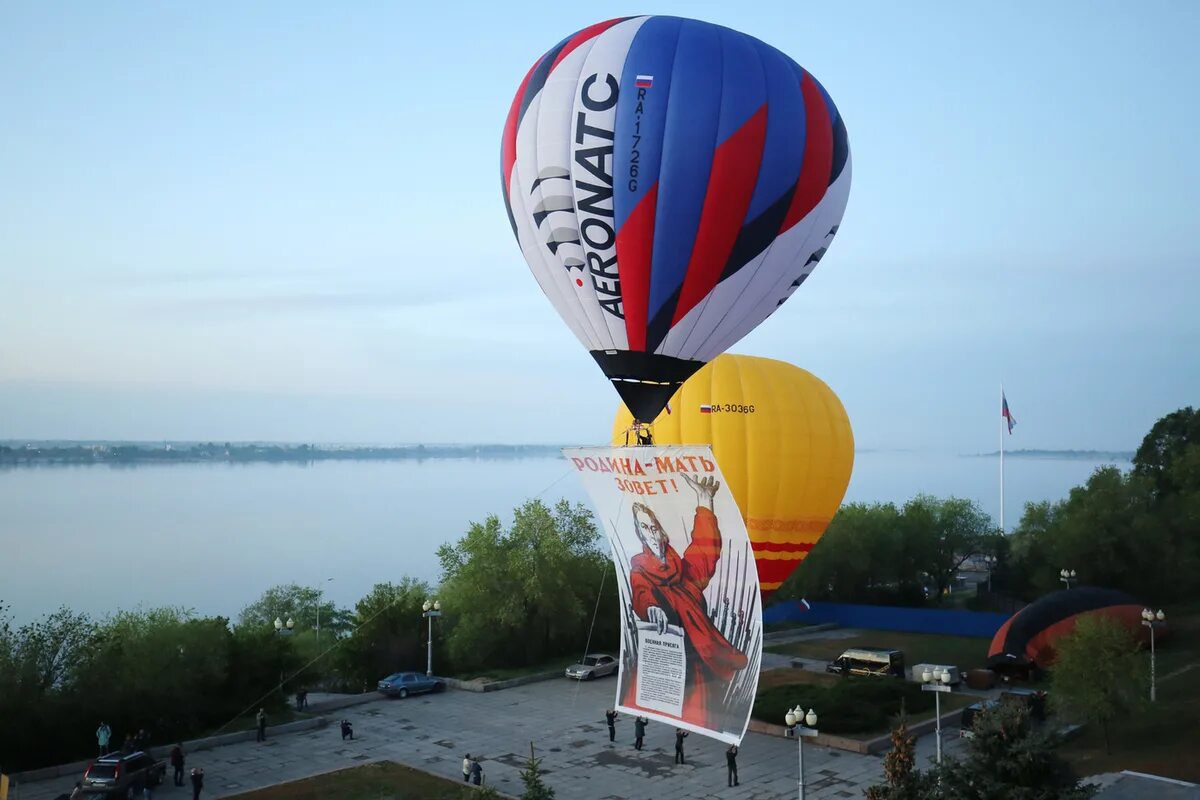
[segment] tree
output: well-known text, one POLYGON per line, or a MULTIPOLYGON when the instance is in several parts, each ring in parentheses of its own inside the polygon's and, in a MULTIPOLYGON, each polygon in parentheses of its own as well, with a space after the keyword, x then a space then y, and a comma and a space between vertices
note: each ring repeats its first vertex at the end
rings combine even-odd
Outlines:
POLYGON ((293 583, 274 586, 266 590, 259 599, 242 610, 237 621, 240 626, 258 626, 270 629, 276 619, 286 622, 289 618, 294 621, 296 630, 316 630, 319 608, 319 619, 321 631, 336 636, 345 635, 351 628, 350 613, 342 609, 338 609, 333 602, 324 599, 322 590, 293 583))
POLYGON ((903 524, 906 530, 906 544, 915 554, 915 562, 923 568, 935 590, 933 594, 936 603, 941 603, 959 568, 970 557, 980 552, 996 529, 991 520, 973 501, 953 497, 942 500, 925 495, 920 495, 905 504, 902 512, 903 524))
MULTIPOLYGON (((461 671, 487 666, 513 666, 533 664, 570 652, 579 652, 585 646, 598 601, 612 609, 616 604, 616 581, 606 577, 608 557, 597 548, 599 535, 587 508, 561 501, 551 510, 539 500, 531 500, 515 510, 511 528, 505 531, 494 514, 481 523, 472 523, 466 535, 453 545, 444 545, 437 550, 444 574, 440 597, 449 624, 447 643, 451 659, 461 671)), ((596 632, 593 643, 615 644, 617 614, 603 614, 603 628, 596 632)))
POLYGON ((530 755, 526 768, 519 773, 522 781, 525 786, 525 790, 520 800, 554 800, 555 792, 542 781, 540 766, 541 759, 535 758, 533 745, 531 741, 530 746, 530 755))
POLYGON ((1056 708, 1102 726, 1107 751, 1111 752, 1109 721, 1128 714, 1141 705, 1148 682, 1145 670, 1145 661, 1139 652, 1137 640, 1123 623, 1102 615, 1093 614, 1080 617, 1072 633, 1062 638, 1056 647, 1057 657, 1051 673, 1052 685, 1052 702, 1056 708))
POLYGON ((1181 489, 1172 468, 1192 448, 1200 447, 1200 412, 1189 406, 1171 413, 1158 420, 1145 437, 1134 456, 1134 474, 1151 479, 1159 493, 1171 493, 1181 489))
POLYGON ((936 777, 928 772, 923 773, 915 768, 915 736, 909 734, 903 713, 898 725, 891 733, 892 748, 883 759, 885 784, 870 786, 866 792, 866 800, 925 800, 936 792, 936 777))
MULTIPOLYGON (((402 669, 412 669, 424 662, 424 642, 427 631, 426 621, 422 617, 422 603, 433 595, 427 584, 405 577, 398 584, 386 583, 376 584, 371 591, 356 604, 353 616, 353 630, 337 649, 337 661, 341 674, 354 686, 373 683, 381 677, 402 669)), ((439 641, 435 633, 435 643, 439 641)))

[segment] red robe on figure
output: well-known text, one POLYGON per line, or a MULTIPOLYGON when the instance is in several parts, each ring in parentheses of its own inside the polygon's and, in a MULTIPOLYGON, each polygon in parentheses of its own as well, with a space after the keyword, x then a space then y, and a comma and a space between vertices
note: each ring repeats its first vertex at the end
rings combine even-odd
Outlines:
MULTIPOLYGON (((685 693, 681 719, 697 726, 720 729, 710 717, 709 705, 718 705, 735 673, 748 665, 747 656, 729 643, 708 617, 704 590, 715 573, 722 545, 717 518, 710 509, 701 506, 696 509, 691 542, 681 558, 672 547, 667 547, 665 561, 661 560, 645 545, 642 552, 631 559, 630 578, 633 612, 641 619, 646 620, 648 607, 657 606, 664 611, 670 624, 683 627, 686 659, 685 693)), ((634 670, 622 704, 637 709, 637 674, 634 670)))

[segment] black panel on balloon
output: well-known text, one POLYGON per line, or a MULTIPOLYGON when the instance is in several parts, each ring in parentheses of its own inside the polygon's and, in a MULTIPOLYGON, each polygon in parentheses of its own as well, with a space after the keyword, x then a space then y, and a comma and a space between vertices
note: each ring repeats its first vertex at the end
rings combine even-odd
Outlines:
POLYGON ((591 353, 614 387, 635 419, 642 422, 652 422, 665 407, 680 385, 704 365, 701 361, 683 359, 651 353, 616 350, 596 350, 591 353))

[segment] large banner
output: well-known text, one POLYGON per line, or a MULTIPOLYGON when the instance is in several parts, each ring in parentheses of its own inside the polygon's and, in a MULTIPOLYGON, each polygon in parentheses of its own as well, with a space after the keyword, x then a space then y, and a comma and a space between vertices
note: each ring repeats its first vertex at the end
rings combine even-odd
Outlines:
POLYGON ((603 448, 569 448, 562 451, 581 476, 608 537, 619 580, 623 623, 616 707, 625 713, 643 716, 732 743, 741 743, 756 693, 762 649, 762 629, 759 584, 752 550, 742 517, 709 446, 603 448))

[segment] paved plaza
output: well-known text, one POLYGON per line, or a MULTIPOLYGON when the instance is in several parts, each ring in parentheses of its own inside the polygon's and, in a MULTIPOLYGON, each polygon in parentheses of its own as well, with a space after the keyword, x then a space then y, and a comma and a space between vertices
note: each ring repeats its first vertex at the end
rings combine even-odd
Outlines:
MULTIPOLYGON (((343 716, 354 721, 355 740, 342 742, 337 726, 269 738, 266 743, 244 742, 190 754, 187 765, 205 768, 205 798, 225 797, 252 789, 376 760, 389 760, 461 781, 460 763, 466 752, 481 758, 487 783, 508 794, 519 795, 523 789, 518 774, 528 755, 531 740, 547 774, 546 779, 563 800, 615 800, 619 798, 767 800, 797 796, 797 746, 794 740, 748 733, 738 758, 741 786, 727 788, 724 744, 698 735, 687 737, 687 765, 673 765, 673 728, 651 722, 643 752, 633 750, 633 720, 624 716, 618 724, 616 744, 609 744, 602 712, 612 704, 615 682, 609 679, 579 684, 563 679, 482 694, 462 691, 400 699, 380 699, 330 714, 334 721, 343 716)), ((804 757, 808 800, 862 797, 864 788, 882 778, 881 758, 805 745, 804 757)), ((73 785, 75 778, 60 778, 23 785, 16 800, 50 800, 73 785)), ((156 798, 190 799, 190 788, 176 788, 168 783, 154 792, 156 798)), ((920 740, 917 758, 923 763, 934 754, 932 736, 920 740)), ((961 747, 954 729, 945 738, 950 753, 961 747)))

